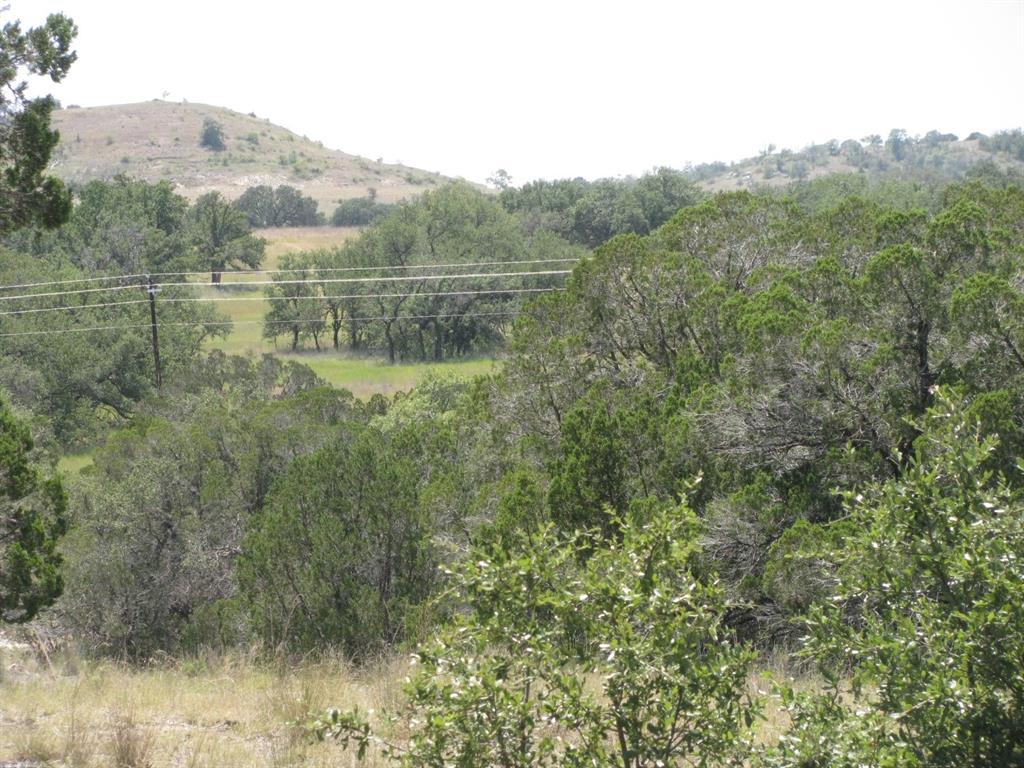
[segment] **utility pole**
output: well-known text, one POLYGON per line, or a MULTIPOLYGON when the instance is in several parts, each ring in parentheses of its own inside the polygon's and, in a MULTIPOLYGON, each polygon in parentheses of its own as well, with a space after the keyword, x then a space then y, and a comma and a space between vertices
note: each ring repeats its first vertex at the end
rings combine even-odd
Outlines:
POLYGON ((160 289, 153 281, 152 277, 147 274, 148 289, 151 318, 152 345, 155 368, 155 384, 158 390, 162 388, 162 375, 159 351, 158 331, 156 309, 156 294, 160 289))

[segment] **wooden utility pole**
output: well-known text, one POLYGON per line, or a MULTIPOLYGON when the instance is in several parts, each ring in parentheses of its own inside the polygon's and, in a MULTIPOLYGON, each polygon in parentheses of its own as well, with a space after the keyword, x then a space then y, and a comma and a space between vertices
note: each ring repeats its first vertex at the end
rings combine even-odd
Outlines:
POLYGON ((152 345, 155 369, 155 384, 158 390, 162 388, 162 376, 159 349, 158 330, 156 310, 156 294, 160 289, 153 281, 152 277, 147 275, 148 289, 151 318, 151 325, 152 345))

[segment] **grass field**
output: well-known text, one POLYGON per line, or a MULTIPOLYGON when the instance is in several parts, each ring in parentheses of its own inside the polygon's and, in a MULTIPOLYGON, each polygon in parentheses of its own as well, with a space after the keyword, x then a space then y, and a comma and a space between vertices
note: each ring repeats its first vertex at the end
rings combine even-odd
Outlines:
POLYGON ((134 668, 109 662, 88 662, 72 657, 41 658, 5 641, 0 647, 0 765, 63 766, 70 768, 134 768, 288 766, 322 767, 355 764, 336 743, 313 744, 298 725, 308 715, 333 706, 380 710, 397 704, 406 663, 398 659, 356 671, 337 659, 294 666, 259 665, 244 657, 217 658, 134 668))
POLYGON ((466 378, 496 372, 500 367, 500 362, 492 359, 477 359, 438 363, 399 364, 391 365, 382 361, 347 357, 330 353, 288 354, 281 356, 308 365, 322 378, 335 386, 349 390, 357 397, 364 399, 376 393, 390 394, 411 389, 430 373, 466 378))
MULTIPOLYGON (((150 768, 205 767, 211 768, 365 766, 377 768, 385 764, 372 756, 363 764, 334 743, 312 743, 297 723, 330 707, 348 709, 357 706, 380 723, 379 713, 397 710, 402 700, 402 682, 409 671, 407 658, 395 656, 359 669, 334 659, 291 665, 259 663, 242 654, 203 657, 180 661, 156 660, 143 668, 54 654, 50 658, 0 637, 0 763, 93 768, 146 766, 150 768)), ((766 698, 764 719, 757 724, 757 740, 763 743, 776 741, 788 722, 777 701, 766 698)), ((749 690, 752 697, 771 687, 766 673, 784 677, 785 671, 768 660, 760 671, 750 676, 749 690)), ((395 726, 384 724, 384 736, 400 744, 404 734, 395 726)), ((800 678, 798 688, 821 689, 822 681, 816 678, 800 678)))
POLYGON ((324 226, 320 227, 295 227, 269 228, 258 230, 254 233, 267 241, 263 269, 277 269, 281 256, 300 252, 334 248, 359 234, 360 229, 356 227, 339 227, 324 226))
POLYGON ((61 456, 58 462, 58 470, 62 473, 66 475, 76 474, 86 467, 92 464, 93 458, 91 453, 79 453, 61 456))
MULTIPOLYGON (((501 363, 492 359, 474 359, 438 363, 388 364, 385 360, 354 356, 329 350, 318 352, 311 350, 292 352, 286 338, 282 337, 278 344, 262 337, 262 320, 268 309, 267 301, 258 290, 232 290, 230 298, 248 298, 243 301, 219 302, 218 309, 230 317, 235 324, 230 335, 226 338, 210 340, 207 349, 219 349, 228 354, 249 355, 276 354, 283 358, 303 363, 332 385, 350 390, 358 397, 365 398, 375 393, 389 394, 410 389, 431 372, 467 378, 496 371, 501 363)), ((204 289, 210 296, 218 289, 204 289)))
MULTIPOLYGON (((217 302, 218 310, 228 316, 234 324, 229 337, 208 341, 207 349, 218 349, 228 354, 249 355, 276 354, 283 358, 303 363, 332 385, 350 390, 358 397, 366 398, 376 393, 389 394, 410 389, 431 372, 467 378, 496 371, 501 363, 492 359, 474 359, 439 363, 389 364, 384 360, 357 356, 326 350, 318 353, 312 350, 292 352, 288 340, 281 336, 278 344, 262 337, 262 320, 270 308, 261 287, 247 288, 234 287, 229 289, 203 288, 201 295, 207 298, 228 298, 233 300, 217 302)), ((259 230, 258 234, 268 240, 264 269, 275 269, 282 255, 316 249, 333 247, 358 234, 356 228, 306 227, 259 230)), ((225 276, 225 284, 236 284, 263 277, 225 276)))

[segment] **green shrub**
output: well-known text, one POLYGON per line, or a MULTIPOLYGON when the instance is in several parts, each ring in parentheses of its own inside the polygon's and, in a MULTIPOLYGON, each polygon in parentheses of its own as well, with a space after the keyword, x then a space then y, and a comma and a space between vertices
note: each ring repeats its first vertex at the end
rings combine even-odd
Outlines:
POLYGON ((200 136, 200 146, 210 149, 217 152, 222 151, 226 148, 223 126, 217 121, 210 117, 205 117, 200 136))
MULTIPOLYGON (((755 710, 744 694, 751 656, 733 643, 721 624, 724 607, 721 590, 694 577, 696 519, 686 507, 658 511, 646 522, 637 518, 621 522, 622 544, 606 549, 598 548, 603 540, 589 533, 560 538, 549 526, 521 536, 517 547, 476 550, 451 576, 459 600, 465 602, 452 624, 416 654, 417 669, 407 688, 408 703, 402 719, 410 734, 407 747, 384 746, 384 753, 404 766, 617 766, 708 765, 739 758, 755 710)), ((357 744, 362 755, 375 740, 360 712, 332 712, 310 725, 315 734, 357 744)))
POLYGON ((335 226, 368 226, 384 216, 392 209, 392 205, 377 202, 371 197, 362 197, 343 201, 335 209, 331 218, 331 224, 335 226))
POLYGON ((18 420, 4 402, 0 400, 0 623, 28 621, 60 595, 64 585, 61 567, 63 558, 57 550, 57 542, 67 529, 67 497, 59 478, 44 479, 33 459, 34 444, 28 428, 18 420))
POLYGON ((913 458, 903 476, 848 497, 847 535, 835 549, 818 555, 834 563, 834 596, 809 614, 807 649, 831 679, 833 690, 829 697, 789 698, 796 725, 766 760, 771 765, 1007 766, 1024 764, 1024 590, 1024 504, 1011 493, 1004 478, 986 467, 998 444, 941 394, 922 422, 913 458), (843 706, 837 694, 845 670, 850 670, 853 706, 843 706))
POLYGON ((293 461, 275 486, 263 510, 252 520, 238 564, 239 595, 246 605, 256 631, 268 647, 302 651, 336 645, 352 656, 363 656, 403 637, 406 614, 429 595, 436 571, 428 516, 419 503, 416 485, 421 476, 409 451, 377 430, 352 428, 326 448, 293 461))

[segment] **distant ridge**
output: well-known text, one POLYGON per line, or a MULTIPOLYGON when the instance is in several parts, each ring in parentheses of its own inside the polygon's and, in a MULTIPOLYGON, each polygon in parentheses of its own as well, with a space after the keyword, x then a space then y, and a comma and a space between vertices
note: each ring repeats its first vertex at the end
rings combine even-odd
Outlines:
MULTIPOLYGON (((258 117, 210 105, 155 100, 143 103, 85 108, 70 106, 53 113, 53 124, 61 132, 61 141, 52 159, 51 171, 72 184, 124 175, 153 182, 166 180, 174 184, 178 192, 191 199, 214 189, 232 200, 255 185, 291 185, 318 201, 320 211, 329 217, 340 200, 373 195, 383 203, 409 198, 451 180, 439 174, 402 165, 382 163, 333 149, 258 117), (225 150, 217 152, 200 146, 200 133, 207 117, 223 125, 225 150)), ((957 180, 982 162, 1014 175, 1024 174, 1024 136, 1018 128, 988 137, 976 133, 964 138, 932 131, 923 136, 909 136, 893 130, 886 139, 880 136, 815 144, 796 151, 767 146, 760 156, 732 162, 707 163, 683 169, 702 189, 712 192, 765 187, 778 188, 832 174, 853 173, 872 179, 957 180)))
POLYGON ((858 139, 836 140, 810 145, 799 150, 778 149, 770 145, 758 156, 731 163, 715 162, 685 168, 688 175, 706 191, 713 192, 733 190, 740 188, 784 188, 792 184, 835 174, 856 174, 875 181, 893 179, 942 182, 958 180, 977 170, 980 164, 987 164, 997 171, 1019 177, 1024 173, 1024 135, 1019 128, 986 136, 975 132, 963 138, 933 130, 922 136, 911 136, 895 129, 886 139, 877 135, 858 139))
POLYGON ((401 165, 385 164, 332 149, 251 114, 246 115, 216 106, 155 100, 142 103, 84 108, 70 106, 54 112, 52 121, 62 138, 51 162, 51 171, 71 184, 123 175, 152 182, 166 180, 174 184, 178 192, 191 199, 215 189, 233 200, 253 185, 291 185, 317 200, 320 211, 329 217, 339 200, 375 194, 380 201, 391 202, 413 196, 448 180, 439 174, 401 165), (207 117, 222 124, 226 148, 218 152, 200 146, 200 133, 207 117))

